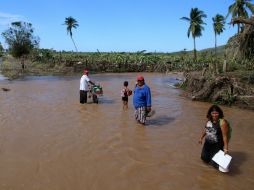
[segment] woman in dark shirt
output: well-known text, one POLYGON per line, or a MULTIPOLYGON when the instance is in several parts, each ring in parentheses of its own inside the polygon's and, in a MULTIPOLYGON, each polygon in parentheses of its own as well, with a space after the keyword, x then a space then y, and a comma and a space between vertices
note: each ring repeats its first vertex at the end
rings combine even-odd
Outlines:
POLYGON ((202 132, 199 142, 201 145, 204 137, 205 137, 205 141, 203 147, 201 155, 201 158, 204 162, 212 164, 215 168, 218 168, 218 164, 212 161, 213 156, 220 150, 224 151, 225 154, 229 153, 228 152, 228 139, 229 141, 228 132, 228 123, 224 118, 223 120, 224 116, 223 112, 220 107, 214 105, 209 108, 209 109, 207 113, 207 118, 208 120, 205 127, 202 132))

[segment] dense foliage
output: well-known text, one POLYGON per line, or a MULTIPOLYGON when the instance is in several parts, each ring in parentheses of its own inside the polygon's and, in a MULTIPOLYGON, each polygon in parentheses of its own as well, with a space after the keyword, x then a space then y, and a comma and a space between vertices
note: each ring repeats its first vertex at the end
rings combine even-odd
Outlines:
POLYGON ((222 63, 222 57, 218 57, 215 61, 212 51, 203 51, 198 54, 198 58, 196 62, 193 62, 192 55, 190 52, 184 51, 176 53, 153 53, 144 51, 132 52, 113 52, 109 53, 103 52, 83 53, 65 52, 57 52, 53 50, 45 49, 37 49, 30 55, 30 59, 34 62, 40 64, 48 65, 53 68, 61 65, 65 67, 73 67, 74 71, 79 71, 83 69, 83 68, 87 68, 95 72, 130 72, 145 71, 150 72, 155 71, 159 72, 180 71, 184 71, 201 70, 204 68, 208 67, 211 62, 217 61, 222 63))
POLYGON ((33 48, 37 47, 39 43, 39 42, 38 38, 33 35, 34 29, 33 31, 32 25, 31 23, 21 22, 13 22, 12 24, 11 22, 11 27, 4 32, 2 34, 5 40, 9 47, 9 52, 12 56, 16 58, 20 58, 29 54, 33 48))

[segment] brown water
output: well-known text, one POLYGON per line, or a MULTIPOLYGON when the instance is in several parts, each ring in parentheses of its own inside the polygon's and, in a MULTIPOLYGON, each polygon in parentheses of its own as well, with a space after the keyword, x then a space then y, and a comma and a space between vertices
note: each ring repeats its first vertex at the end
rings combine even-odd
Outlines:
POLYGON ((204 165, 200 159, 201 146, 197 143, 201 129, 205 122, 205 115, 210 104, 191 101, 179 96, 182 91, 168 87, 167 83, 171 75, 153 74, 144 74, 147 84, 151 87, 152 93, 153 107, 156 111, 155 115, 149 119, 145 127, 136 124, 133 117, 132 96, 130 99, 128 111, 122 111, 122 104, 120 96, 123 81, 128 80, 133 88, 136 74, 106 74, 102 75, 91 75, 90 78, 103 84, 104 94, 98 105, 90 103, 85 105, 79 105, 79 77, 39 77, 26 80, 9 82, 0 80, 0 87, 11 88, 9 92, 0 91, 0 189, 37 190, 133 190, 171 190, 191 189, 195 190, 212 189, 236 190, 241 189, 253 189, 254 185, 254 126, 254 112, 234 108, 222 107, 226 117, 231 123, 233 127, 233 136, 230 143, 230 153, 233 157, 230 173, 226 174, 221 173, 210 166, 204 165))

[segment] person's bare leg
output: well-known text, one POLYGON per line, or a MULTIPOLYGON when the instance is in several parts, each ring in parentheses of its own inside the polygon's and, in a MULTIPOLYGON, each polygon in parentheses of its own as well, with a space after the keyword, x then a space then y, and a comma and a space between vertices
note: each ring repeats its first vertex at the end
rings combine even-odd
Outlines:
POLYGON ((123 101, 123 110, 126 110, 126 101, 123 101))

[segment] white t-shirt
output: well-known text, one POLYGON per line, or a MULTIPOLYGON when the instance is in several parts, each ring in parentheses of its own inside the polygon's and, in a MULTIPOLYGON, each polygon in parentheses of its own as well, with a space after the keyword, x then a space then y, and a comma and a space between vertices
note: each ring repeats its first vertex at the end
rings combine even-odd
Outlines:
POLYGON ((89 90, 88 83, 90 80, 87 75, 83 75, 80 80, 80 90, 88 91, 89 90))

